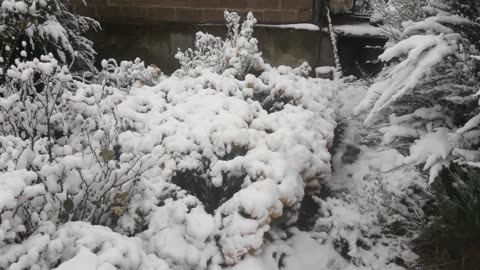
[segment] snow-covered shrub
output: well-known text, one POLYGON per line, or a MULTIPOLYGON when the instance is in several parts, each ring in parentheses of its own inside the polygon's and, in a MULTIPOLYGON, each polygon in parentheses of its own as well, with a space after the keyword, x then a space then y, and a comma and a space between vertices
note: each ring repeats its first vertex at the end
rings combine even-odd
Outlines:
MULTIPOLYGON (((476 181, 474 180, 480 158, 480 110, 478 94, 479 74, 479 41, 478 32, 480 25, 476 21, 479 15, 477 1, 430 1, 422 5, 418 10, 418 16, 405 20, 399 16, 398 34, 393 38, 379 59, 389 63, 370 88, 365 99, 357 106, 356 113, 367 113, 365 124, 378 129, 383 135, 384 146, 396 148, 406 156, 398 168, 409 168, 425 173, 432 187, 427 189, 436 195, 430 204, 423 207, 431 217, 430 222, 424 222, 425 231, 421 235, 419 242, 423 249, 435 249, 439 239, 446 240, 442 235, 437 239, 439 227, 451 233, 450 241, 463 241, 462 231, 477 226, 474 213, 478 210, 476 200, 476 181), (446 219, 457 220, 460 213, 469 213, 470 217, 461 227, 455 222, 445 222, 446 219)), ((430 195, 426 195, 422 198, 428 199, 430 195)))
POLYGON ((371 23, 381 25, 383 31, 393 40, 398 41, 401 33, 402 25, 404 22, 411 21, 416 22, 424 19, 428 16, 423 8, 427 5, 428 0, 419 0, 415 1, 409 0, 372 0, 368 1, 373 10, 370 20, 371 23))
POLYGON ((376 3, 372 0, 357 0, 356 2, 355 0, 355 5, 353 8, 353 13, 358 14, 371 14, 374 10, 373 4, 376 3))
POLYGON ((12 218, 21 216, 17 227, 24 224, 30 234, 35 229, 38 218, 32 217, 32 213, 41 214, 43 219, 55 222, 64 222, 70 220, 80 220, 106 225, 116 221, 123 213, 131 192, 146 168, 153 166, 150 154, 123 155, 117 136, 124 128, 115 114, 115 107, 124 93, 117 89, 98 85, 85 85, 74 81, 67 68, 59 66, 57 61, 50 56, 42 56, 40 60, 20 62, 8 70, 2 94, 6 97, 1 99, 0 120, 2 127, 0 134, 3 138, 2 147, 5 151, 4 155, 5 165, 1 169, 6 175, 1 176, 8 179, 11 173, 21 170, 28 170, 28 174, 18 172, 19 177, 28 175, 23 186, 13 187, 16 197, 21 195, 33 185, 44 193, 35 194, 37 200, 30 202, 34 195, 28 195, 29 200, 19 200, 9 208, 14 213, 12 218), (37 174, 32 180, 32 173, 37 174))
POLYGON ((264 64, 251 31, 256 19, 250 14, 240 28, 240 17, 233 13, 226 13, 229 34, 225 41, 201 34, 197 49, 180 57, 194 66, 184 67, 169 78, 154 66, 147 67, 138 59, 133 62, 102 61, 102 71, 86 74, 81 77, 71 75, 69 68, 55 57, 64 57, 58 52, 30 59, 16 59, 5 70, 0 92, 0 269, 70 269, 75 264, 86 269, 219 269, 236 264, 249 255, 260 252, 271 227, 290 227, 296 220, 301 202, 305 194, 319 194, 324 180, 331 175, 329 148, 332 144, 336 110, 335 87, 330 81, 308 78, 311 69, 306 63, 295 69, 283 66, 273 68, 264 64))
POLYGON ((129 61, 121 61, 119 66, 115 59, 103 60, 101 63, 102 69, 97 73, 93 73, 87 72, 83 74, 82 81, 95 83, 118 88, 127 91, 135 84, 139 86, 145 85, 152 86, 156 85, 160 80, 163 75, 162 71, 155 65, 153 65, 146 67, 143 61, 137 58, 133 62, 129 61))
MULTIPOLYGON (((45 246, 34 246, 38 255, 26 254, 28 244, 41 244, 34 239, 55 237, 55 228, 71 221, 84 221, 96 225, 108 226, 128 235, 143 231, 148 224, 146 217, 152 209, 141 203, 165 199, 173 189, 162 183, 162 189, 155 194, 154 180, 146 178, 144 174, 157 165, 159 157, 152 155, 151 149, 125 152, 126 147, 118 137, 132 127, 119 116, 116 107, 129 92, 102 84, 87 84, 74 80, 66 66, 61 67, 51 55, 30 61, 18 62, 7 71, 0 101, 0 150, 2 164, 0 170, 0 192, 2 196, 0 207, 0 246, 1 251, 0 267, 13 269, 31 267, 38 264, 44 269, 52 269, 58 261, 52 258, 45 246), (12 246, 13 242, 22 244, 17 247, 12 246), (38 257, 47 256, 43 262, 38 257), (43 228, 50 228, 47 233, 43 228)), ((125 74, 115 73, 119 77, 127 77, 131 81, 136 79, 130 70, 122 70, 125 74)), ((83 253, 71 245, 72 250, 59 254, 68 258, 73 251, 83 253)), ((174 188, 173 198, 181 197, 181 192, 174 188)), ((135 64, 125 62, 123 66, 131 66, 135 64)))
POLYGON ((478 105, 478 64, 475 56, 478 52, 468 34, 458 29, 465 28, 479 28, 480 26, 463 17, 443 11, 434 16, 418 22, 404 22, 403 27, 402 40, 388 48, 379 58, 384 61, 397 63, 387 67, 371 87, 366 97, 357 108, 357 113, 369 110, 365 123, 371 125, 386 119, 385 114, 391 114, 385 126, 380 129, 385 135, 385 143, 399 143, 408 148, 414 139, 418 139, 417 143, 410 149, 411 155, 408 161, 417 164, 425 164, 424 168, 429 170, 432 181, 444 165, 455 159, 465 160, 462 154, 475 149, 478 140, 477 115, 480 109, 478 105))
POLYGON ((45 0, 41 1, 33 0, 2 0, 0 10, 0 25, 1 31, 0 36, 2 41, 0 45, 0 67, 5 71, 14 63, 16 59, 28 59, 30 60, 43 54, 53 53, 59 62, 65 64, 75 62, 75 67, 83 69, 92 69, 95 53, 92 42, 83 36, 89 29, 96 30, 100 28, 99 24, 93 19, 73 14, 69 10, 69 0, 45 0))
POLYGON ((251 12, 248 14, 244 22, 240 25, 241 18, 237 13, 225 11, 225 17, 228 33, 225 39, 220 38, 207 33, 199 32, 196 35, 195 47, 184 52, 179 51, 175 57, 178 59, 181 65, 181 69, 177 71, 177 75, 184 75, 195 76, 204 69, 221 74, 227 72, 238 78, 242 78, 249 73, 261 73, 264 69, 264 63, 258 48, 258 40, 253 37, 253 28, 257 21, 251 12))
POLYGON ((171 181, 198 198, 209 213, 215 213, 217 226, 221 231, 220 244, 229 264, 237 263, 247 252, 258 249, 263 242, 263 235, 272 219, 284 215, 285 220, 295 220, 295 211, 299 206, 306 189, 314 194, 320 190, 322 180, 330 174, 328 147, 333 138, 334 116, 333 89, 322 80, 310 79, 297 75, 295 70, 284 66, 264 72, 259 78, 249 74, 244 81, 235 79, 232 75, 222 75, 206 70, 194 77, 172 77, 164 80, 149 90, 142 88, 135 89, 125 101, 118 105, 119 115, 132 124, 131 132, 119 135, 124 144, 132 144, 125 151, 136 149, 160 149, 159 173, 166 181, 171 181), (270 112, 262 107, 262 100, 255 100, 255 92, 263 92, 262 96, 285 98, 294 101, 270 112), (258 225, 246 227, 246 232, 237 229, 242 223, 258 225))
MULTIPOLYGON (((322 180, 330 174, 330 155, 327 150, 333 138, 334 120, 333 88, 323 80, 305 78, 296 74, 296 70, 287 67, 273 68, 259 77, 248 75, 245 80, 237 80, 231 75, 221 75, 205 70, 200 76, 163 78, 158 85, 151 87, 137 85, 127 91, 104 85, 79 82, 72 79, 67 70, 58 68, 53 58, 43 57, 44 61, 24 62, 11 69, 10 75, 25 74, 21 86, 32 86, 39 64, 49 64, 60 78, 69 78, 61 93, 61 103, 52 98, 59 92, 44 91, 25 98, 41 103, 49 99, 54 112, 50 125, 57 132, 50 139, 45 131, 32 141, 15 133, 13 128, 6 128, 0 139, 5 150, 1 157, 5 162, 1 175, 5 201, 2 207, 2 250, 19 250, 0 258, 0 266, 21 265, 25 259, 32 265, 24 245, 36 243, 38 237, 68 241, 56 233, 78 221, 107 226, 124 235, 134 235, 149 244, 145 254, 154 254, 171 266, 205 268, 207 264, 236 264, 247 254, 262 247, 265 235, 274 219, 281 224, 291 224, 306 190, 312 193, 320 191, 322 180), (289 97, 292 101, 269 113, 255 98, 255 91, 267 92, 259 96, 289 97), (177 253, 183 249, 167 246, 172 242, 185 244, 187 253, 177 253), (32 67, 33 72, 25 73, 18 66, 32 67), (197 197, 187 196, 174 183, 197 197), (194 185, 182 178, 197 180, 194 185), (49 232, 44 231, 45 226, 51 228, 49 232)), ((53 268, 76 254, 99 258, 99 263, 119 264, 123 262, 105 260, 102 254, 107 251, 92 244, 78 245, 56 257, 48 255, 53 245, 36 246, 40 269, 53 268)), ((37 123, 25 107, 16 104, 12 94, 0 100, 4 112, 14 107, 24 118, 21 123, 37 123)), ((141 259, 137 266, 146 263, 143 253, 137 254, 141 259)), ((51 88, 59 80, 52 75, 51 88)), ((46 126, 43 115, 38 125, 46 126)), ((2 113, 2 119, 8 120, 10 115, 2 113)), ((71 237, 84 237, 72 231, 71 237)), ((109 241, 100 239, 104 246, 109 241)), ((21 76, 10 79, 22 80, 21 76)))
MULTIPOLYGON (((363 126, 358 119, 347 121, 343 130, 342 140, 336 148, 332 163, 335 170, 332 177, 325 182, 329 195, 314 200, 321 206, 319 212, 314 216, 315 222, 312 231, 316 233, 326 246, 330 245, 335 252, 345 261, 345 265, 334 269, 409 269, 415 264, 418 257, 413 251, 411 244, 412 239, 416 237, 419 225, 423 222, 424 215, 423 210, 429 201, 430 197, 427 193, 427 184, 421 173, 404 164, 405 157, 399 151, 380 144, 381 140, 377 140, 382 134, 377 130, 363 126)), ((347 100, 347 104, 358 104, 354 99, 365 95, 360 93, 359 82, 345 90, 341 90, 340 96, 347 100)))
POLYGON ((0 121, 2 128, 1 134, 4 136, 12 135, 26 140, 30 140, 32 144, 32 148, 39 139, 46 138, 47 148, 47 152, 51 160, 53 157, 52 148, 53 139, 57 131, 61 133, 61 130, 56 130, 54 122, 63 120, 59 114, 59 109, 66 104, 63 96, 65 91, 70 86, 73 80, 66 66, 60 66, 57 61, 51 56, 42 56, 40 60, 35 58, 33 61, 23 62, 17 61, 16 65, 12 65, 6 72, 5 84, 1 90, 1 94, 6 97, 2 103, 0 121))

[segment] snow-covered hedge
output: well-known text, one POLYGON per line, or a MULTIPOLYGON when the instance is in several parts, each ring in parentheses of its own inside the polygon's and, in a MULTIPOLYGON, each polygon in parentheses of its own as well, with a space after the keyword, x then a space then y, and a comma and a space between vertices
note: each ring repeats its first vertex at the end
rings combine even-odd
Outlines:
POLYGON ((334 86, 327 81, 309 78, 310 69, 307 63, 296 69, 283 66, 275 68, 262 63, 259 52, 250 60, 248 53, 257 47, 249 32, 255 20, 250 14, 239 33, 237 16, 227 13, 236 41, 224 41, 223 53, 239 58, 229 61, 225 71, 196 65, 193 73, 185 66, 171 77, 165 77, 157 67, 145 67, 141 61, 127 62, 104 61, 100 73, 75 77, 50 54, 31 61, 18 60, 7 70, 0 100, 0 269, 71 269, 76 265, 85 269, 203 269, 235 264, 261 247, 272 223, 288 225, 294 222, 305 192, 318 193, 325 178, 331 174, 329 148, 332 143, 335 120, 334 86), (250 74, 250 67, 257 59, 263 65, 259 75, 250 74))

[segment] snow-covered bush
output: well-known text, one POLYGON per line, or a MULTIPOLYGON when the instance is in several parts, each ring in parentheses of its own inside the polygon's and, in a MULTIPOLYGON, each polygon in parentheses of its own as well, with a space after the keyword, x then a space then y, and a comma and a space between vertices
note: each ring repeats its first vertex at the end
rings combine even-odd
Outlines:
POLYGON ((380 150, 373 151, 361 145, 361 157, 351 164, 344 166, 340 172, 333 178, 337 181, 330 180, 327 185, 337 197, 330 197, 323 199, 315 198, 321 207, 312 231, 320 233, 325 242, 331 245, 336 252, 344 258, 351 269, 404 269, 416 264, 418 257, 412 250, 410 245, 411 239, 416 237, 418 225, 422 222, 424 217, 422 210, 429 200, 425 197, 426 183, 419 173, 408 167, 402 167, 404 156, 394 149, 380 150))
POLYGON ((406 20, 399 15, 396 33, 379 59, 388 64, 370 88, 365 99, 356 107, 356 114, 367 113, 365 124, 378 129, 383 135, 383 145, 395 148, 406 156, 399 168, 409 168, 426 173, 427 182, 433 186, 430 190, 435 194, 434 200, 424 208, 431 216, 424 225, 425 229, 418 241, 422 247, 421 253, 432 257, 431 250, 445 247, 438 245, 441 241, 465 241, 462 232, 478 226, 475 213, 478 212, 476 171, 480 160, 480 129, 479 82, 480 72, 478 58, 480 41, 478 34, 480 27, 477 19, 480 15, 477 1, 430 1, 424 4, 415 12, 415 16, 406 20), (468 218, 460 222, 451 222, 447 220, 457 220, 463 213, 468 218), (438 233, 439 228, 444 231, 452 232, 449 237, 438 233))
POLYGON ((28 59, 30 60, 43 54, 53 53, 59 62, 66 64, 70 64, 74 63, 76 67, 89 70, 93 68, 93 64, 95 53, 92 42, 83 36, 89 29, 96 30, 100 28, 99 24, 93 19, 73 14, 69 10, 69 0, 2 0, 0 10, 0 26, 1 30, 0 35, 1 39, 0 48, 0 66, 4 72, 14 63, 16 59, 28 59))
MULTIPOLYGON (((263 64, 251 32, 255 19, 250 14, 240 31, 238 15, 227 13, 230 35, 222 45, 222 57, 229 57, 226 72, 220 72, 211 66, 196 66, 193 73, 182 69, 170 77, 163 76, 156 66, 145 67, 141 61, 117 63, 112 60, 102 62, 102 70, 97 73, 87 73, 82 77, 72 76, 68 68, 52 54, 28 60, 17 60, 6 70, 0 100, 0 269, 69 269, 75 264, 84 263, 88 269, 204 269, 236 264, 246 256, 259 251, 272 224, 290 226, 297 218, 297 212, 305 193, 319 194, 323 180, 331 174, 329 148, 332 142, 335 123, 335 88, 329 81, 307 78, 310 68, 307 63, 295 69, 283 66, 275 68, 263 64), (251 67, 262 64, 261 74, 251 74, 251 67)), ((203 59, 210 51, 206 50, 194 56, 203 59)))
POLYGON ((1 99, 0 117, 3 154, 2 158, 5 162, 0 170, 6 174, 2 176, 8 179, 13 172, 19 183, 11 187, 12 196, 27 196, 25 201, 19 200, 7 209, 3 209, 2 213, 9 209, 19 223, 13 227, 25 236, 12 235, 13 238, 21 239, 34 231, 39 221, 38 214, 43 219, 56 223, 72 220, 80 220, 105 225, 115 222, 122 215, 133 189, 144 171, 153 165, 151 157, 148 153, 135 155, 122 153, 122 145, 118 143, 118 134, 126 129, 116 115, 115 107, 125 93, 117 89, 100 85, 86 85, 74 80, 65 66, 61 67, 52 56, 42 56, 40 60, 19 62, 8 70, 6 80, 2 90, 5 97, 1 99), (32 194, 28 193, 24 194, 25 190, 31 189, 30 184, 39 192, 32 194), (24 173, 16 171, 27 169, 24 173), (22 230, 20 225, 27 227, 22 230), (37 213, 36 219, 32 214, 37 213))
MULTIPOLYGON (((306 191, 314 193, 320 190, 322 180, 330 174, 328 147, 333 137, 334 122, 333 89, 321 80, 302 78, 292 68, 282 67, 264 73, 260 78, 248 74, 245 81, 236 80, 232 75, 218 75, 207 70, 195 78, 177 77, 165 78, 155 87, 142 86, 126 92, 112 87, 75 81, 68 75, 71 90, 63 86, 61 102, 54 102, 58 92, 45 91, 26 97, 39 103, 51 100, 52 122, 48 125, 44 116, 38 120, 27 117, 35 114, 15 103, 14 94, 0 100, 5 112, 14 107, 23 124, 29 121, 40 127, 51 126, 56 136, 48 137, 48 129, 30 141, 28 136, 16 133, 7 125, 2 136, 2 147, 6 147, 1 159, 8 161, 2 171, 2 179, 9 179, 1 188, 6 190, 5 203, 2 209, 2 230, 5 237, 0 249, 11 250, 14 242, 29 243, 38 237, 44 226, 69 226, 71 221, 84 221, 109 227, 125 235, 136 235, 147 242, 168 237, 184 238, 191 229, 192 237, 184 240, 190 251, 184 254, 171 253, 176 251, 157 245, 151 246, 151 254, 157 254, 172 265, 205 265, 212 257, 216 263, 236 264, 246 254, 259 249, 272 220, 279 219, 288 225, 297 218, 295 213, 306 191), (260 96, 284 96, 293 102, 268 113, 254 97, 255 91, 268 92, 260 96), (175 234, 155 229, 159 220, 164 220, 170 211, 175 234), (170 181, 197 197, 186 200, 178 188, 169 185, 170 181), (198 231, 197 219, 207 219, 209 231, 198 231), (183 218, 185 214, 192 212, 192 221, 183 218), (175 213, 185 206, 185 213, 175 213), (225 257, 219 255, 217 244, 225 257), (211 243, 204 247, 207 237, 211 243)), ((25 254, 19 251, 14 257, 11 252, 0 260, 2 266, 19 263, 25 254)), ((39 253, 44 260, 40 265, 47 268, 57 265, 46 255, 51 246, 47 245, 39 253)), ((32 67, 31 77, 24 77, 23 86, 30 85, 37 70, 33 61, 20 64, 32 67)), ((88 246, 89 252, 78 246, 76 252, 100 255, 104 251, 88 246)), ((43 57, 45 61, 54 66, 54 59, 43 57)), ((66 70, 58 69, 57 74, 63 78, 66 70)), ((2 119, 9 120, 11 114, 2 114, 2 119)), ((66 260, 73 255, 64 253, 66 260)), ((54 233, 47 237, 58 237, 54 233)))
POLYGON ((413 140, 418 139, 417 143, 410 149, 411 155, 408 161, 417 164, 425 164, 424 169, 429 169, 432 181, 444 165, 455 159, 475 161, 475 154, 470 152, 478 143, 478 114, 480 109, 478 105, 478 69, 476 41, 470 39, 468 33, 460 31, 464 28, 480 29, 480 26, 464 17, 443 11, 434 16, 418 22, 404 22, 403 27, 402 40, 388 48, 379 58, 384 61, 397 63, 386 67, 375 84, 371 86, 366 97, 357 108, 357 113, 369 110, 365 123, 371 125, 385 119, 389 123, 380 129, 385 135, 385 143, 397 142, 408 148, 413 140), (471 156, 474 160, 467 160, 471 156), (384 117, 390 113, 389 118, 384 117))
POLYGON ((381 25, 383 31, 392 39, 396 41, 400 40, 399 35, 401 34, 402 24, 408 21, 418 22, 426 18, 427 14, 423 8, 427 5, 428 0, 419 0, 415 1, 409 0, 370 0, 369 3, 373 10, 370 20, 371 23, 381 25))
POLYGON ((195 76, 204 69, 208 69, 213 72, 220 74, 227 72, 238 78, 243 78, 246 74, 251 73, 260 74, 264 69, 264 63, 258 48, 258 40, 253 37, 253 28, 257 21, 251 12, 248 14, 244 22, 240 25, 241 18, 237 13, 225 11, 225 17, 228 33, 225 39, 220 38, 207 33, 199 32, 196 35, 195 47, 184 52, 179 51, 175 57, 178 59, 181 65, 181 69, 177 71, 177 75, 184 75, 195 76))
POLYGON ((137 58, 133 62, 129 61, 121 61, 119 66, 115 59, 103 60, 101 63, 102 69, 97 73, 87 72, 83 73, 82 77, 75 77, 85 83, 93 83, 116 88, 127 91, 133 86, 144 86, 142 85, 154 86, 159 82, 163 75, 162 71, 155 65, 151 65, 145 68, 144 62, 137 58))
POLYGON ((194 78, 174 76, 164 80, 148 91, 142 88, 135 89, 119 107, 120 116, 132 123, 131 132, 119 135, 125 146, 127 141, 132 145, 124 151, 136 149, 159 149, 161 156, 159 162, 159 173, 166 181, 171 181, 198 198, 209 213, 215 213, 216 224, 220 230, 220 242, 228 264, 237 263, 244 254, 259 248, 263 241, 263 234, 269 227, 271 220, 283 215, 285 220, 295 221, 295 215, 306 189, 312 193, 320 191, 321 182, 330 172, 328 147, 332 140, 334 127, 333 90, 321 80, 307 79, 295 74, 295 70, 284 66, 264 72, 259 78, 248 74, 243 82, 230 75, 221 75, 205 70, 194 78), (294 101, 270 113, 262 107, 261 101, 255 100, 255 92, 265 92, 259 96, 286 97, 294 101), (241 223, 250 224, 245 232, 238 229, 241 223), (321 94, 316 89, 323 86, 321 94))

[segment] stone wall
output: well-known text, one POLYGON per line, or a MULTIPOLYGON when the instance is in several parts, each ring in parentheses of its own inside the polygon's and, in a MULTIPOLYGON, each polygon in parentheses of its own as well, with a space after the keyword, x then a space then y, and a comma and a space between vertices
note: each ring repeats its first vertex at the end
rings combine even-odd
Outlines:
POLYGON ((73 0, 75 11, 81 14, 93 17, 102 22, 123 23, 136 23, 144 21, 149 22, 155 21, 162 22, 191 23, 219 23, 223 22, 223 13, 226 9, 244 14, 248 11, 252 11, 259 22, 267 24, 302 23, 312 21, 314 0, 86 0, 87 6, 82 5, 80 0, 73 0))
MULTIPOLYGON (((133 60, 138 57, 145 61, 147 65, 156 64, 168 75, 180 67, 174 56, 179 49, 183 51, 194 46, 196 32, 201 31, 222 37, 226 35, 226 28, 221 25, 194 25, 174 24, 164 25, 160 24, 153 27, 143 25, 127 24, 122 25, 103 23, 103 30, 92 34, 88 37, 95 42, 95 49, 98 53, 97 60, 112 58, 119 60, 133 60)), ((334 60, 330 40, 328 33, 317 31, 264 27, 255 27, 255 36, 259 41, 259 47, 266 62, 274 66, 285 65, 296 67, 306 61, 313 67, 334 65, 334 60)))

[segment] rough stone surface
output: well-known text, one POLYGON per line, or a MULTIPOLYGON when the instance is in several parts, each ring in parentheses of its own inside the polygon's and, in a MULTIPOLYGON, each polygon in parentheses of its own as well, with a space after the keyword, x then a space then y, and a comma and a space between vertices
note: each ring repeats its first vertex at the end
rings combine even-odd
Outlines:
MULTIPOLYGON (((178 50, 184 50, 193 46, 196 31, 201 31, 222 37, 226 35, 226 27, 218 25, 204 25, 200 26, 176 23, 160 24, 150 27, 140 24, 121 25, 117 24, 104 23, 102 32, 91 33, 90 38, 95 42, 95 48, 99 54, 98 59, 108 58, 112 57, 119 60, 132 60, 139 56, 147 65, 154 64, 160 67, 166 74, 170 74, 180 66, 174 57, 178 50)), ((328 34, 320 31, 299 30, 264 27, 255 27, 255 36, 259 41, 259 47, 266 62, 276 66, 281 65, 298 66, 307 61, 312 67, 333 65, 334 61, 328 34)))
POLYGON ((272 24, 283 23, 306 23, 312 21, 313 14, 312 10, 314 0, 201 0, 86 0, 87 7, 83 6, 82 0, 73 0, 73 4, 76 11, 83 15, 91 16, 97 19, 101 22, 122 23, 137 23, 141 21, 179 22, 186 23, 223 23, 223 13, 226 9, 244 14, 250 11, 254 13, 260 23, 272 24), (140 18, 142 13, 144 17, 140 18))
MULTIPOLYGON (((74 8, 78 13, 96 18, 101 22, 121 23, 156 22, 206 23, 219 23, 223 22, 223 13, 226 9, 244 14, 248 11, 252 11, 258 19, 259 23, 270 24, 297 23, 307 23, 313 21, 314 13, 313 9, 315 0, 86 0, 87 6, 83 5, 82 0, 72 0, 74 8)), ((353 4, 353 0, 320 0, 320 2, 328 5, 333 13, 347 13, 352 10, 353 4)))

